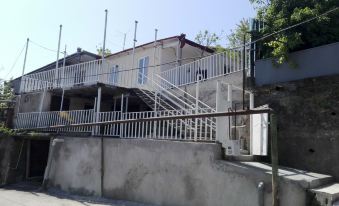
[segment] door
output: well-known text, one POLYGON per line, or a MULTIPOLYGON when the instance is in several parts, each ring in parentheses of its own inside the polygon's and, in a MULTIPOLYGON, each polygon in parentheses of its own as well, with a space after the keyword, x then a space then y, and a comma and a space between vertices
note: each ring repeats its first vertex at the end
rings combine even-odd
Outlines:
POLYGON ((145 84, 147 82, 148 68, 149 62, 149 58, 148 56, 143 58, 142 57, 139 61, 138 74, 138 83, 141 84, 145 84))

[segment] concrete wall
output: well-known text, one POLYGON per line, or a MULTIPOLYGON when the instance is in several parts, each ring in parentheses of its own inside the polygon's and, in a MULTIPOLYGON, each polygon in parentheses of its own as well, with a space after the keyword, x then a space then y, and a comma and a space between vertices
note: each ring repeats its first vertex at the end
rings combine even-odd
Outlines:
POLYGON ((101 168, 100 155, 100 145, 98 139, 91 138, 87 139, 77 138, 71 139, 65 139, 65 143, 57 143, 54 148, 54 152, 52 157, 52 161, 49 178, 53 179, 52 185, 66 191, 88 195, 101 195, 100 182, 100 172, 101 168))
POLYGON ((256 61, 255 66, 256 69, 255 74, 255 80, 257 85, 264 85, 269 84, 289 81, 321 76, 336 74, 339 74, 339 60, 338 56, 339 50, 339 42, 318 47, 300 51, 292 53, 289 56, 290 60, 294 61, 298 65, 296 69, 292 67, 286 63, 277 68, 272 65, 272 59, 267 59, 256 61))
MULTIPOLYGON (((220 144, 208 143, 197 143, 151 140, 117 139, 104 139, 104 167, 103 196, 111 198, 128 200, 161 205, 174 205, 178 206, 185 205, 204 206, 213 205, 217 206, 224 205, 232 205, 253 206, 258 205, 261 196, 265 206, 271 205, 271 177, 269 173, 270 167, 259 163, 245 163, 229 162, 221 160, 222 153, 220 144), (266 185, 262 197, 257 187, 260 181, 266 185)), ((101 144, 99 138, 65 138, 63 143, 58 143, 52 156, 52 165, 50 177, 51 186, 56 186, 64 190, 86 194, 100 195, 100 152, 101 144)), ((320 176, 316 174, 309 174, 303 171, 282 170, 282 176, 287 175, 281 178, 281 188, 280 198, 282 206, 292 206, 307 205, 307 196, 306 189, 319 186, 320 180, 327 183, 332 179, 327 176, 320 176)))
POLYGON ((321 77, 270 85, 256 88, 256 105, 268 104, 273 108, 277 115, 278 119, 278 129, 279 161, 282 165, 317 172, 333 175, 339 181, 339 166, 338 162, 339 152, 339 93, 339 75, 334 76, 321 77))
MULTIPOLYGON (((20 113, 29 112, 39 112, 41 100, 42 98, 43 92, 39 92, 41 93, 31 93, 23 94, 21 95, 20 104, 20 113)), ((42 106, 42 111, 48 111, 50 110, 50 106, 52 94, 51 93, 47 91, 45 94, 44 101, 43 99, 42 106)), ((19 111, 18 110, 18 108, 17 108, 19 104, 16 104, 15 112, 19 111)), ((17 97, 17 98, 19 102, 19 97, 17 97)))

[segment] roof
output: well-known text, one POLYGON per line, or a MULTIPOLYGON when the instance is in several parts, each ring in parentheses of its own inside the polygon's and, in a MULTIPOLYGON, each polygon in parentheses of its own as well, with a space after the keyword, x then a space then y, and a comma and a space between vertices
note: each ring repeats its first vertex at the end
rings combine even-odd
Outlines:
MULTIPOLYGON (((214 53, 216 51, 210 48, 197 43, 188 39, 186 39, 185 34, 180 34, 182 35, 173 36, 157 40, 157 42, 165 41, 166 40, 177 39, 181 40, 182 44, 181 48, 182 47, 184 46, 184 44, 188 44, 189 45, 200 49, 210 53, 214 53)), ((112 54, 110 54, 105 57, 108 57, 116 55, 133 50, 133 48, 129 48, 112 54)), ((154 41, 153 41, 135 47, 135 49, 144 47, 145 46, 152 44, 154 44, 154 41)))
MULTIPOLYGON (((79 53, 79 51, 67 56, 66 55, 65 62, 69 64, 70 63, 72 64, 73 61, 79 61, 79 56, 88 56, 94 58, 91 60, 95 59, 99 59, 102 57, 98 55, 84 50, 80 51, 79 53)), ((55 68, 56 62, 56 61, 53 62, 37 69, 25 74, 25 75, 40 72, 50 70, 55 68)), ((60 58, 58 62, 60 66, 61 65, 62 65, 64 60, 63 58, 60 58)), ((17 79, 21 78, 21 76, 16 78, 17 79)), ((77 63, 79 62, 74 62, 77 63)), ((91 61, 90 59, 89 61, 91 61)))

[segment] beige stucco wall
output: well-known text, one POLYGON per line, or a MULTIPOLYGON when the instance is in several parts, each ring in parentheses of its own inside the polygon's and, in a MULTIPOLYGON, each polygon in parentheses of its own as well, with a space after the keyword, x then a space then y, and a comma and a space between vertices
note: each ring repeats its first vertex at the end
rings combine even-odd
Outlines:
MULTIPOLYGON (((128 87, 140 87, 137 81, 138 77, 138 69, 130 70, 133 68, 138 68, 140 59, 149 56, 148 78, 152 78, 154 73, 159 74, 164 71, 171 69, 177 66, 178 52, 177 50, 179 42, 178 39, 170 39, 162 42, 158 42, 155 51, 153 44, 150 44, 140 48, 136 48, 134 60, 134 64, 132 66, 133 58, 133 54, 132 50, 131 50, 118 54, 107 57, 110 62, 119 66, 119 71, 126 71, 121 73, 120 73, 118 79, 124 82, 123 86, 128 87)), ((202 55, 201 49, 186 44, 182 49, 181 54, 181 58, 185 59, 180 63, 183 64, 191 62, 202 55)), ((146 88, 151 90, 152 88, 149 81, 143 86, 146 88)), ((204 56, 209 54, 208 52, 204 52, 204 56)))

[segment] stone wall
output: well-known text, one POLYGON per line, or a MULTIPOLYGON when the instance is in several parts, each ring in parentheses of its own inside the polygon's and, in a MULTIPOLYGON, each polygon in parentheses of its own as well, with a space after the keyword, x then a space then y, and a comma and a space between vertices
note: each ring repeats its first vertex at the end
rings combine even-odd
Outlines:
POLYGON ((255 100, 257 105, 268 104, 273 108, 278 118, 278 134, 279 156, 279 161, 281 165, 333 175, 339 181, 339 166, 338 162, 339 152, 339 75, 334 76, 322 77, 301 80, 261 87, 257 88, 256 96, 255 100))

